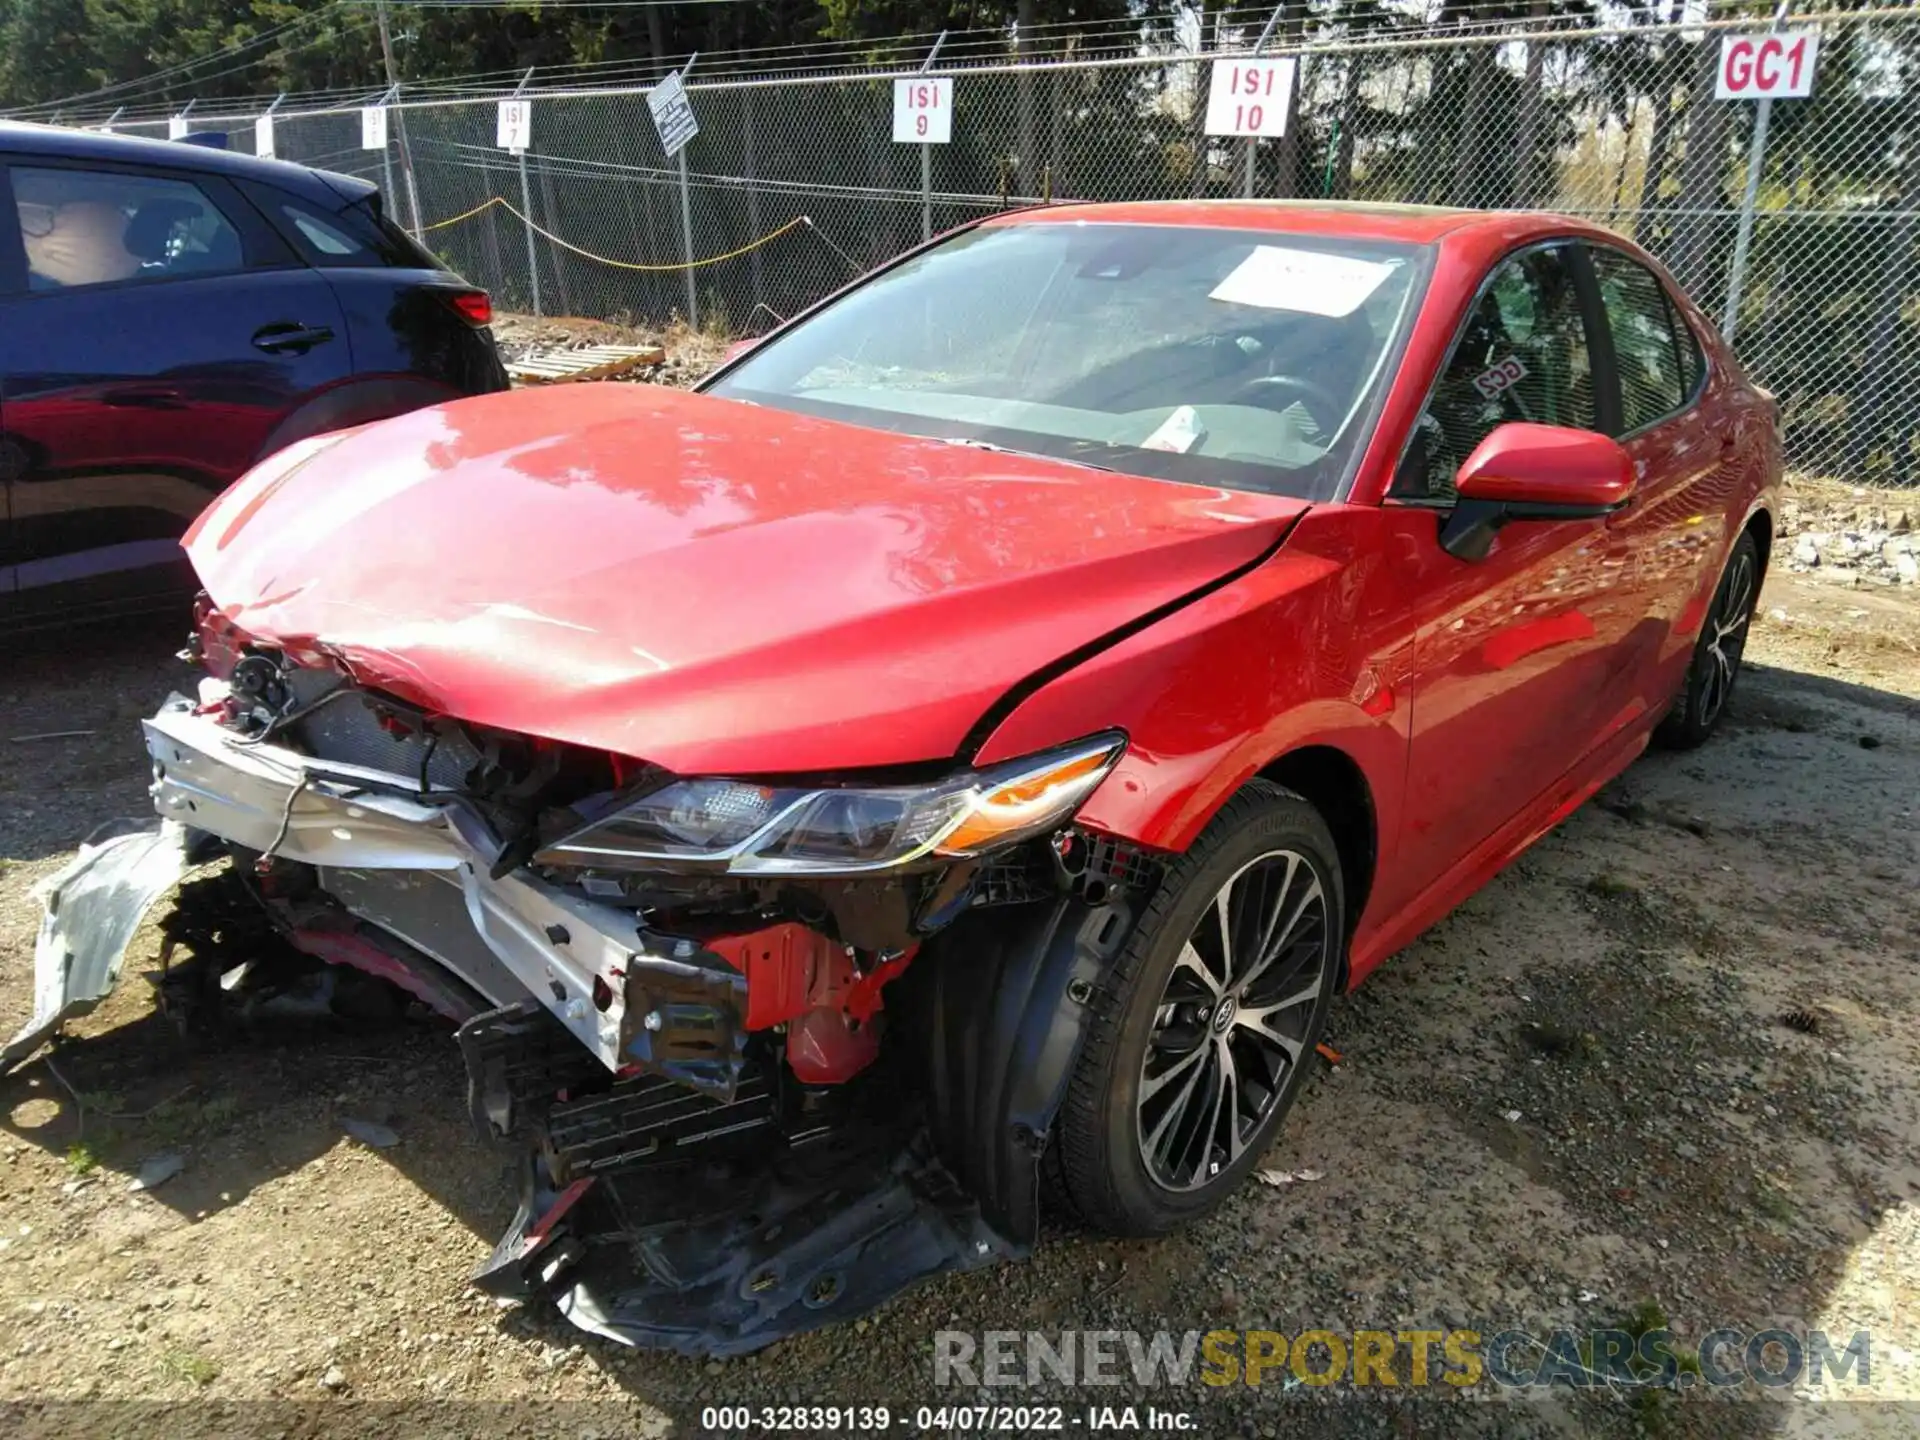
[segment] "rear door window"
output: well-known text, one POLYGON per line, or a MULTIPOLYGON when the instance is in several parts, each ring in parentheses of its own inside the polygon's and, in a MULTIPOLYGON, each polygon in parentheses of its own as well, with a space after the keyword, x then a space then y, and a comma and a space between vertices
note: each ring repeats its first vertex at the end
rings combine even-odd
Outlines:
POLYGON ((297 247, 312 264, 379 265, 385 263, 379 252, 340 224, 302 206, 289 203, 280 207, 281 214, 291 226, 297 247))
POLYGON ((338 210, 323 209, 277 191, 254 187, 255 202, 262 203, 308 263, 317 266, 438 268, 438 262, 403 230, 385 217, 371 199, 346 205, 338 210))
MULTIPOLYGON (((1666 291, 1655 273, 1620 252, 1598 245, 1589 250, 1613 344, 1620 385, 1623 435, 1645 429, 1682 409, 1690 390, 1699 351, 1683 349, 1666 291)), ((1692 346, 1690 331, 1685 340, 1692 346)))
POLYGON ((37 292, 231 272, 246 268, 248 258, 240 229, 201 186, 185 178, 74 169, 15 166, 10 171, 15 210, 26 261, 28 291, 37 292))

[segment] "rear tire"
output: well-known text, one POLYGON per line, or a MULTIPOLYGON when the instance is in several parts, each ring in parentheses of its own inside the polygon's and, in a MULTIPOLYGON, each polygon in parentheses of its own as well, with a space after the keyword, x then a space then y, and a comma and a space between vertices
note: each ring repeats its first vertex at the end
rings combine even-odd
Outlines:
POLYGON ((1088 1035, 1060 1113, 1052 1161, 1055 1188, 1088 1225, 1115 1234, 1156 1236, 1213 1210, 1257 1166, 1311 1069, 1344 952, 1344 895, 1336 848, 1322 816, 1300 795, 1256 780, 1229 801, 1187 853, 1173 863, 1108 979, 1096 990, 1088 1035))
POLYGON ((1750 532, 1743 532, 1733 547, 1705 619, 1681 690, 1653 738, 1667 748, 1683 750, 1697 747, 1711 737, 1725 713, 1738 677, 1762 579, 1758 545, 1750 532))

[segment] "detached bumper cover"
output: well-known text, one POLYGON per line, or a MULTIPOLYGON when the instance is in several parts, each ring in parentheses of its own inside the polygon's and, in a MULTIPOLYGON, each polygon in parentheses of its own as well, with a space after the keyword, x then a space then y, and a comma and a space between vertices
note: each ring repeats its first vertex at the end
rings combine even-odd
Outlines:
POLYGON ((45 907, 36 942, 34 1008, 29 1022, 0 1050, 0 1075, 14 1068, 54 1034, 64 1021, 89 1012, 116 984, 130 940, 153 905, 198 863, 195 856, 204 850, 187 828, 174 822, 131 830, 82 846, 74 861, 35 888, 45 907))

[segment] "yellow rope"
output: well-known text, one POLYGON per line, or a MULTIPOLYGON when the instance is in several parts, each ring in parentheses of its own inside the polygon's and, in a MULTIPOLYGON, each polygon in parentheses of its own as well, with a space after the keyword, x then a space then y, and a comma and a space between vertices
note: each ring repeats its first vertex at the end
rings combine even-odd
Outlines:
POLYGON ((573 244, 538 225, 503 198, 495 196, 463 213, 422 227, 423 233, 448 227, 474 217, 495 206, 506 209, 539 235, 556 245, 590 260, 624 270, 647 272, 669 272, 700 268, 736 258, 771 242, 798 227, 812 223, 807 216, 797 216, 771 232, 732 251, 688 262, 663 264, 643 264, 624 261, 596 254, 573 244))

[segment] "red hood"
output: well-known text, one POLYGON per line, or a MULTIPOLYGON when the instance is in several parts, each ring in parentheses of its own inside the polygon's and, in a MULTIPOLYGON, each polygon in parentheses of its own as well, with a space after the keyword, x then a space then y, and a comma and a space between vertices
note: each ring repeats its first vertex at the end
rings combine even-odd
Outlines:
POLYGON ((187 539, 191 558, 213 600, 243 629, 264 640, 324 645, 363 678, 468 721, 645 758, 681 772, 806 772, 952 756, 969 729, 1010 686, 1063 655, 1257 557, 1306 506, 1297 500, 1169 483, 889 434, 649 385, 571 385, 459 401, 351 432, 267 461, 210 507, 187 539))

